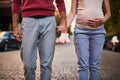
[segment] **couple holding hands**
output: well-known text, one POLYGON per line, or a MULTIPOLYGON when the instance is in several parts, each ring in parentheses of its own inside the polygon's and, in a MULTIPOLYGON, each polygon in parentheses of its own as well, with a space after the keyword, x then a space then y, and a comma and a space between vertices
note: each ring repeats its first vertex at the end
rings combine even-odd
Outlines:
MULTIPOLYGON (((37 50, 38 48, 40 59, 40 80, 51 80, 52 68, 52 63, 54 55, 55 44, 56 34, 56 22, 54 14, 55 8, 53 4, 53 0, 13 0, 12 3, 12 12, 13 28, 14 34, 16 37, 16 39, 22 41, 21 52, 21 58, 23 62, 24 66, 24 72, 25 80, 35 80, 36 61, 37 57, 37 50), (19 31, 18 24, 20 12, 22 12, 22 29, 20 30, 19 31)), ((57 27, 57 31, 62 33, 61 34, 65 37, 61 39, 68 40, 67 25, 68 27, 76 16, 75 28, 74 29, 74 40, 75 48, 78 60, 79 70, 79 80, 99 80, 100 63, 101 59, 102 53, 105 37, 106 32, 104 28, 104 23, 111 17, 109 0, 71 0, 71 10, 68 16, 66 18, 66 10, 64 2, 64 0, 55 0, 58 9, 60 14, 61 20, 61 24, 57 27), (103 13, 103 12, 103 7, 104 5, 105 13, 103 13)))

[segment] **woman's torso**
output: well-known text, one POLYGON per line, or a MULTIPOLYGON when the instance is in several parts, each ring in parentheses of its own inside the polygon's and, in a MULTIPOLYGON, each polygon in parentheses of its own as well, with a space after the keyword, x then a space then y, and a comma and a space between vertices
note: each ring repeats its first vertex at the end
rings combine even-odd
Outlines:
POLYGON ((87 25, 88 20, 98 18, 103 18, 104 17, 102 9, 102 6, 103 0, 78 0, 77 14, 76 17, 76 25, 82 28, 86 28, 95 29, 87 25))

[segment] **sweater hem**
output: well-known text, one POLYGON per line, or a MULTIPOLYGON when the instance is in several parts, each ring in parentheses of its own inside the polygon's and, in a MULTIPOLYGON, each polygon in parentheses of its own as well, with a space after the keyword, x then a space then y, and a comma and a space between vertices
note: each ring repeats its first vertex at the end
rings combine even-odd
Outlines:
POLYGON ((24 11, 26 12, 22 12, 22 17, 26 17, 37 16, 54 16, 54 11, 24 11))

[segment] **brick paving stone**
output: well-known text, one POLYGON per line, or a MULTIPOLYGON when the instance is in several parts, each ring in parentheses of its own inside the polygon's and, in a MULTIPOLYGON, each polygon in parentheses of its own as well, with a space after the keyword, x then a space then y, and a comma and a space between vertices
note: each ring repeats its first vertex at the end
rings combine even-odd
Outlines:
MULTIPOLYGON (((52 80, 78 80, 78 68, 76 55, 74 49, 73 43, 68 43, 70 44, 56 44, 55 53, 53 63, 52 69, 53 68, 52 76, 52 80)), ((24 74, 22 61, 21 61, 19 52, 21 51, 9 51, 7 52, 0 52, 0 80, 25 80, 24 78, 24 74)), ((120 60, 120 54, 117 54, 110 51, 104 51, 103 57, 101 65, 101 79, 99 80, 120 80, 120 63, 119 58, 120 60)), ((41 79, 40 78, 40 71, 39 62, 39 58, 38 56, 37 62, 36 79, 37 80, 41 79)))

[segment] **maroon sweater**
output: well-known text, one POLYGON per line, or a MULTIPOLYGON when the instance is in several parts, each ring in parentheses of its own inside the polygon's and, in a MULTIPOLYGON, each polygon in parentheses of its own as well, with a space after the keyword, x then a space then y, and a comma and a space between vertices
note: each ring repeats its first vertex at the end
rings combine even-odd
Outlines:
MULTIPOLYGON (((55 6, 54 8, 53 2, 54 0, 13 0, 12 5, 12 14, 18 13, 19 15, 20 11, 22 11, 22 15, 23 17, 36 16, 53 16, 55 11, 55 6)), ((64 0, 55 0, 57 5, 59 11, 61 12, 61 11, 65 12, 66 10, 65 9, 64 0)))

